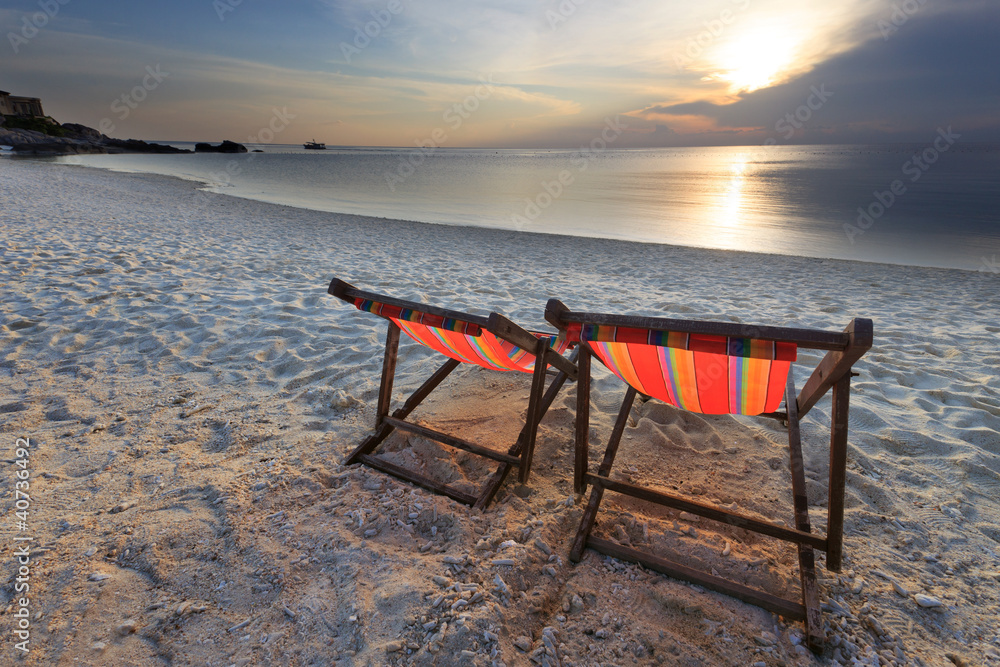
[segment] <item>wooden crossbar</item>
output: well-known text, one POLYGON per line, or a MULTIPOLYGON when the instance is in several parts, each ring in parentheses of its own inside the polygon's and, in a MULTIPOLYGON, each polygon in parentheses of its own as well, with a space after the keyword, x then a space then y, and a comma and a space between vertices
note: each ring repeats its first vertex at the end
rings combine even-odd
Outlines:
POLYGON ((607 477, 588 473, 585 480, 589 483, 598 483, 606 489, 653 503, 694 514, 739 528, 797 544, 803 544, 825 552, 827 548, 827 540, 821 536, 804 531, 790 528, 759 520, 740 514, 675 496, 659 492, 643 487, 611 479, 607 477))
POLYGON ((434 492, 444 495, 464 504, 471 505, 476 502, 477 497, 431 479, 413 471, 402 467, 380 458, 366 454, 359 457, 361 462, 370 467, 385 473, 408 481, 434 492))
POLYGON ((520 464, 520 458, 499 452, 427 427, 386 416, 385 421, 399 429, 414 433, 452 447, 515 466, 520 464))
POLYGON ((615 558, 640 563, 647 568, 672 577, 701 585, 711 590, 731 596, 794 620, 805 620, 807 611, 801 604, 706 573, 688 567, 678 563, 597 537, 589 537, 587 546, 599 552, 615 558))
POLYGON ((839 333, 813 329, 744 324, 740 323, 650 317, 571 311, 557 299, 549 299, 546 310, 546 319, 563 331, 569 323, 627 327, 657 331, 699 334, 794 343, 800 348, 844 351, 852 340, 847 332, 839 333))
POLYGON ((448 319, 454 319, 472 323, 486 328, 488 324, 488 317, 479 316, 412 301, 400 299, 391 296, 360 290, 339 279, 334 279, 328 289, 328 293, 339 298, 352 305, 357 298, 369 300, 384 304, 427 313, 448 319))

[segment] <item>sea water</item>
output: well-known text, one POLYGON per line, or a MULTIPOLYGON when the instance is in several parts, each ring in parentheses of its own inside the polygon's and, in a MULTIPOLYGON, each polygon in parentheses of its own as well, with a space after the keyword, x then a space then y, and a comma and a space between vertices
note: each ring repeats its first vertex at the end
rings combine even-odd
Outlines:
POLYGON ((261 145, 262 154, 102 155, 59 159, 89 166, 172 175, 203 182, 211 190, 235 196, 324 211, 433 223, 770 253, 1000 272, 1000 145, 965 145, 944 135, 923 145, 718 147, 621 150, 545 150, 338 148, 306 151, 299 146, 261 145))

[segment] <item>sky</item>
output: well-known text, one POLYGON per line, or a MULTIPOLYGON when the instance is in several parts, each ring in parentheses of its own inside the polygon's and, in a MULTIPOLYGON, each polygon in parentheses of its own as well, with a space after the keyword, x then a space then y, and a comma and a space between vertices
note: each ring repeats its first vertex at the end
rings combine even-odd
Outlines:
POLYGON ((1000 142, 1000 3, 996 0, 706 0, 489 0, 174 0, 154 3, 131 0, 0 0, 0 91, 41 98, 46 112, 61 122, 82 123, 116 137, 168 141, 237 141, 245 143, 299 143, 312 139, 332 145, 580 148, 605 135, 621 148, 712 145, 924 142, 949 125, 968 142, 1000 142))

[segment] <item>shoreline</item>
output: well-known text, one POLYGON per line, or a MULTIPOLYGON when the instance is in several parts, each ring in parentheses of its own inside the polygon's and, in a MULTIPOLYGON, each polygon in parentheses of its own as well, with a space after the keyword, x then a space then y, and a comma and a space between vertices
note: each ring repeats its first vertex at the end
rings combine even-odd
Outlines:
POLYGON ((434 222, 368 215, 292 204, 239 193, 227 192, 227 185, 215 183, 200 177, 170 174, 116 167, 84 164, 69 164, 55 160, 67 159, 65 155, 43 158, 9 156, 18 161, 38 162, 56 167, 80 167, 113 173, 158 177, 199 184, 198 189, 204 192, 258 203, 304 211, 394 223, 402 223, 476 230, 484 230, 542 236, 548 239, 554 237, 558 239, 585 239, 706 251, 775 257, 786 257, 827 262, 845 262, 878 266, 907 267, 948 271, 958 271, 980 275, 984 270, 946 266, 902 263, 812 255, 798 255, 787 253, 755 251, 692 245, 683 245, 639 239, 631 239, 608 236, 593 236, 531 230, 521 230, 446 222, 434 222))
MULTIPOLYGON (((817 665, 878 664, 879 659, 909 666, 1000 663, 1000 388, 995 276, 967 271, 714 250, 566 236, 556 242, 518 232, 331 214, 210 193, 183 179, 0 161, 0 285, 0 430, 6 443, 31 438, 32 645, 24 664, 416 664, 521 665, 552 636, 562 664, 817 665), (733 600, 590 552, 575 566, 567 553, 584 507, 571 494, 575 386, 563 390, 542 422, 528 489, 507 482, 486 512, 475 511, 361 467, 342 468, 340 461, 372 428, 385 325, 324 293, 333 275, 368 289, 475 313, 497 310, 523 326, 542 328, 545 299, 557 296, 571 308, 840 330, 854 316, 874 318, 875 346, 859 363, 852 383, 844 567, 839 575, 818 566, 829 647, 819 658, 804 650, 801 625, 733 600), (456 582, 484 595, 459 610, 456 582), (915 595, 936 597, 941 607, 923 608, 915 595)), ((634 408, 618 459, 629 474, 683 486, 702 499, 793 522, 785 431, 769 421, 685 414, 651 401, 634 408)), ((599 530, 781 592, 795 587, 795 551, 711 523, 606 499, 599 530)), ((461 368, 415 416, 500 449, 522 416, 526 378, 461 368)), ((824 398, 802 424, 810 512, 822 524, 831 404, 824 398)), ((403 457, 460 483, 484 471, 418 438, 386 444, 385 457, 403 457)), ((602 450, 624 389, 617 377, 598 371, 593 382, 592 423, 602 450)), ((407 394, 439 365, 439 358, 403 341, 394 399, 407 394)), ((13 511, 14 477, 0 474, 0 498, 13 511)), ((800 353, 796 382, 819 355, 800 353)), ((2 612, 0 632, 13 637, 14 613, 2 612)), ((10 583, 18 565, 8 558, 0 566, 10 583)))

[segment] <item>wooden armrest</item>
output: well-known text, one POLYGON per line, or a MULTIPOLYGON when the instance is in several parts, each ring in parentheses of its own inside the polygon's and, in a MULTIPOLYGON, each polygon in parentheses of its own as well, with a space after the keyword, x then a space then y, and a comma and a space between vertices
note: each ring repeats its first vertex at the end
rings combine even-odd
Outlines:
POLYGON ((563 319, 563 314, 570 312, 570 309, 558 299, 552 298, 547 302, 544 316, 546 320, 560 331, 566 331, 568 323, 563 319))
POLYGON ((856 318, 843 330, 849 339, 848 345, 843 351, 833 350, 828 352, 805 383, 796 401, 800 419, 846 374, 850 372, 853 365, 859 359, 873 346, 873 321, 866 318, 856 318))
POLYGON ((344 301, 353 305, 355 300, 347 294, 348 290, 356 291, 356 288, 350 284, 337 278, 333 278, 328 288, 328 293, 344 301))
MULTIPOLYGON (((495 335, 527 351, 535 352, 541 339, 504 316, 495 312, 490 315, 486 329, 495 335)), ((572 379, 577 380, 577 367, 554 350, 550 350, 546 356, 548 364, 557 368, 572 379)))
POLYGON ((410 309, 448 319, 454 319, 478 325, 483 328, 487 327, 488 320, 484 317, 462 312, 398 298, 386 295, 361 290, 341 280, 334 278, 329 287, 327 292, 354 306, 355 299, 360 298, 406 309, 410 309))

